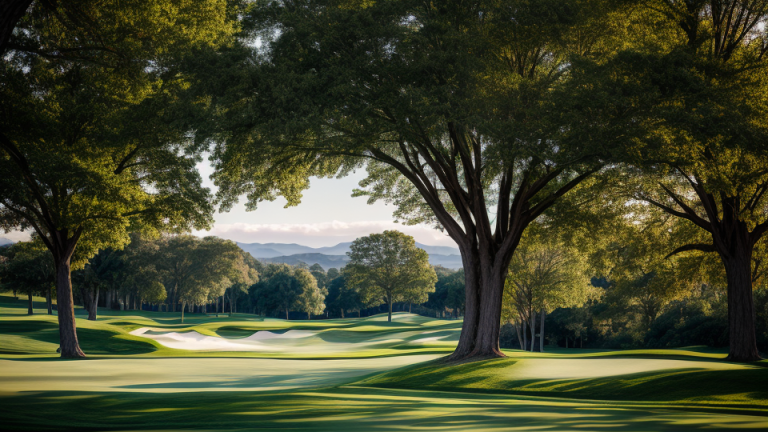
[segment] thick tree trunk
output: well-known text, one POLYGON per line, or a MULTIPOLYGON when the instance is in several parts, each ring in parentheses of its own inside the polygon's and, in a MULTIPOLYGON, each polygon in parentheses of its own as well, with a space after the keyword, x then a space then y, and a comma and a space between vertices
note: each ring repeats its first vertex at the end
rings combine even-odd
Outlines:
POLYGON ((59 325, 61 357, 66 358, 81 358, 85 356, 79 346, 77 334, 71 281, 70 274, 70 257, 64 259, 58 259, 56 263, 57 305, 57 312, 59 325))
POLYGON ((462 260, 465 273, 465 314, 458 344, 454 352, 449 356, 449 360, 460 360, 470 355, 474 349, 479 317, 479 306, 480 284, 481 284, 479 260, 476 254, 469 254, 462 251, 462 260))
POLYGON ((392 303, 391 294, 389 291, 387 294, 388 314, 388 322, 391 322, 392 320, 392 303))
POLYGON ((287 307, 285 310, 285 319, 288 320, 289 320, 289 311, 287 307))
POLYGON ((344 313, 344 309, 342 308, 340 309, 341 313, 341 317, 342 319, 345 318, 344 313))
POLYGON ((504 283, 508 269, 508 260, 496 259, 488 254, 462 252, 462 260, 464 265, 466 294, 465 303, 465 314, 459 344, 448 360, 461 360, 505 357, 499 348, 499 339, 501 319, 501 306, 504 283))
POLYGON ((32 291, 28 292, 28 315, 33 315, 33 296, 31 292, 32 291))
POLYGON ((742 362, 756 361, 761 359, 756 344, 755 321, 755 314, 752 289, 751 266, 751 257, 752 251, 750 247, 749 249, 733 255, 728 259, 723 259, 725 265, 727 280, 729 335, 729 351, 728 360, 742 362))
POLYGON ((48 312, 48 315, 52 315, 52 288, 49 284, 47 291, 46 292, 46 300, 48 312))
POLYGON ((541 314, 540 333, 540 340, 539 351, 543 353, 544 351, 544 332, 545 322, 546 310, 542 307, 541 314))
POLYGON ((311 313, 309 312, 307 312, 307 319, 310 320, 311 320, 311 313))

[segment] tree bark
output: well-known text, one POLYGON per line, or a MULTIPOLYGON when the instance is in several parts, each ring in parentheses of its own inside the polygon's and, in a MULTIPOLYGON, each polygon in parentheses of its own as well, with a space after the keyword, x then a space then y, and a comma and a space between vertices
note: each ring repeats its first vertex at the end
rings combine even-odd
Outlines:
MULTIPOLYGON (((57 306, 57 312, 59 325, 61 357, 66 358, 82 358, 86 356, 82 351, 79 346, 77 334, 71 280, 70 276, 71 272, 70 259, 71 253, 65 258, 56 259, 57 306)), ((74 246, 70 249, 74 250, 74 246)))
POLYGON ((344 315, 344 310, 345 309, 341 308, 341 317, 342 319, 345 318, 344 315))
POLYGON ((52 288, 49 284, 47 291, 46 292, 46 300, 48 312, 48 315, 52 315, 52 288))
POLYGON ((289 320, 289 311, 287 307, 285 310, 286 321, 287 320, 289 320))
POLYGON ((184 302, 182 302, 181 309, 181 323, 185 322, 184 321, 184 314, 186 303, 184 302))
POLYGON ((514 325, 518 339, 518 342, 521 348, 521 350, 524 350, 523 341, 521 334, 521 326, 517 324, 514 324, 514 325))
POLYGON ((544 352, 544 330, 545 322, 546 310, 542 307, 541 313, 540 334, 540 341, 539 352, 544 352))
POLYGON ((311 320, 311 312, 307 312, 307 319, 310 320, 311 320))
POLYGON ((28 315, 33 315, 33 296, 31 291, 29 292, 28 293, 28 315))
POLYGON ((391 292, 387 292, 388 315, 388 322, 391 322, 392 320, 392 305, 391 292))
POLYGON ((751 266, 751 249, 724 261, 727 280, 729 335, 729 351, 728 360, 742 362, 756 361, 761 359, 756 343, 755 324, 755 314, 752 287, 751 266))

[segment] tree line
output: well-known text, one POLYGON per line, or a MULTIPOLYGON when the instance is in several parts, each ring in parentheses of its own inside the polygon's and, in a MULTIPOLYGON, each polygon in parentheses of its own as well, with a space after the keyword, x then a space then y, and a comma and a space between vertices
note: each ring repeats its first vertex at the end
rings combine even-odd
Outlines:
MULTIPOLYGON (((723 0, 412 1, 289 0, 280 2, 204 1, 178 0, 135 2, 35 2, 9 1, 0 26, 3 63, 0 97, 0 227, 33 230, 54 258, 62 357, 79 357, 70 274, 100 250, 125 246, 132 231, 178 233, 210 226, 215 205, 226 211, 244 196, 250 209, 279 195, 295 206, 312 176, 344 175, 365 165, 368 175, 355 194, 394 203, 399 221, 432 224, 455 240, 463 258, 465 290, 463 329, 452 361, 503 356, 499 342, 506 287, 525 290, 524 277, 506 280, 527 231, 542 221, 548 231, 590 222, 587 214, 600 207, 608 213, 634 205, 637 223, 654 227, 653 208, 665 218, 679 219, 681 232, 666 254, 717 257, 725 279, 730 360, 749 361, 761 358, 756 345, 755 254, 768 229, 768 73, 768 0, 723 0), (194 165, 207 150, 215 167, 216 197, 202 185, 194 165)), ((532 328, 535 306, 518 315, 532 328)))

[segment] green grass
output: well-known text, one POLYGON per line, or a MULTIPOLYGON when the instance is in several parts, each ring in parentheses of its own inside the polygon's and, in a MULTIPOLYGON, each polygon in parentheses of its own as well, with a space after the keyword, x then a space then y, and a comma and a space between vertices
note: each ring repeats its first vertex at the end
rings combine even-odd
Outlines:
POLYGON ((3 430, 305 430, 322 431, 392 430, 405 431, 600 430, 614 431, 683 430, 765 430, 768 426, 768 362, 746 365, 724 362, 725 352, 698 347, 669 350, 605 350, 557 349, 542 354, 505 349, 508 358, 450 366, 438 360, 455 347, 461 323, 400 314, 389 324, 384 316, 338 320, 290 321, 243 315, 213 317, 200 314, 187 315, 182 325, 179 314, 100 310, 99 320, 91 323, 78 308, 78 338, 89 359, 82 361, 61 361, 56 353, 58 333, 56 317, 45 315, 43 299, 36 299, 34 316, 26 316, 26 300, 0 294, 0 402, 3 430), (212 352, 171 349, 153 339, 129 334, 139 328, 150 328, 153 335, 189 331, 234 342, 265 329, 281 334, 291 329, 312 332, 307 338, 275 340, 275 352, 212 352))

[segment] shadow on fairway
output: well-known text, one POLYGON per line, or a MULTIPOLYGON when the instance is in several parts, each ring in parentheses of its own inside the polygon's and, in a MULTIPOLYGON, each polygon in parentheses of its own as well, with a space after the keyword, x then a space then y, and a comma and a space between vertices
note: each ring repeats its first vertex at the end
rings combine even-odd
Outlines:
POLYGON ((754 430, 765 429, 767 418, 747 415, 698 412, 567 401, 529 400, 493 395, 450 394, 438 392, 348 388, 314 391, 259 394, 236 392, 212 393, 177 393, 172 396, 141 393, 101 393, 49 392, 0 398, 5 413, 4 430, 50 430, 76 426, 78 430, 240 429, 334 431, 385 430, 439 431, 468 430, 500 431, 515 428, 519 430, 571 430, 632 431, 754 430))

